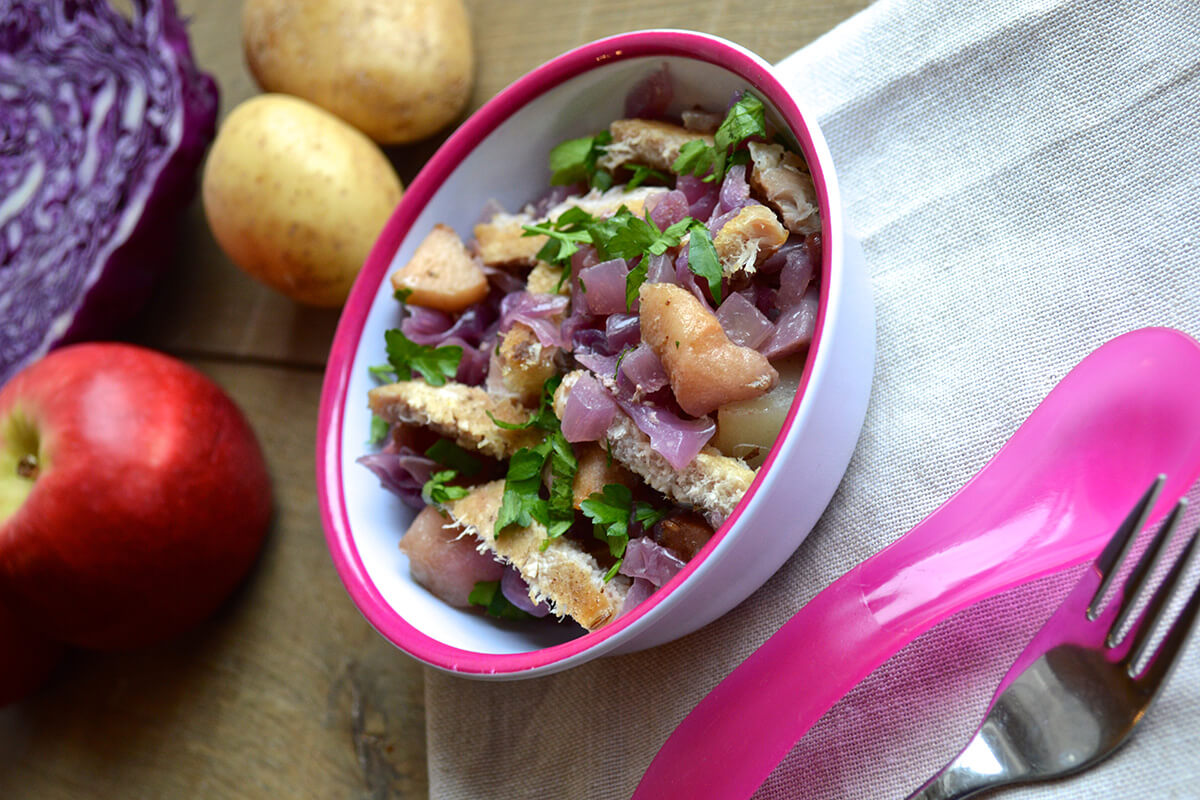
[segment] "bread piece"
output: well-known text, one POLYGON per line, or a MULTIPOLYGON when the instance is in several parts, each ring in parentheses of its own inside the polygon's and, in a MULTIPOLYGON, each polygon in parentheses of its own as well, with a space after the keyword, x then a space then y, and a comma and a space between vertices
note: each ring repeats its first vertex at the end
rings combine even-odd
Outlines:
POLYGON ((523 323, 516 322, 501 338, 495 357, 495 365, 499 370, 504 387, 525 406, 536 408, 539 404, 545 382, 556 373, 555 357, 559 348, 542 344, 533 330, 523 323))
POLYGON ((777 144, 768 144, 752 141, 748 143, 752 165, 748 181, 751 187, 765 202, 779 213, 787 229, 795 233, 804 234, 816 233, 821 229, 816 192, 811 177, 802 158, 777 144))
POLYGON ((757 265, 772 254, 787 241, 788 232, 771 209, 762 205, 754 204, 745 207, 723 225, 714 239, 714 246, 726 277, 731 276, 738 272, 753 274, 757 265))
POLYGON ((593 189, 584 195, 570 198, 551 209, 545 216, 536 218, 528 211, 516 214, 501 213, 494 216, 489 222, 477 224, 474 229, 478 252, 484 264, 498 266, 536 266, 538 260, 536 256, 548 239, 543 235, 525 237, 523 226, 527 224, 543 224, 556 219, 572 207, 579 207, 598 218, 614 215, 623 204, 635 215, 642 216, 647 199, 667 192, 667 188, 642 186, 627 192, 622 185, 603 192, 593 189))
POLYGON ((526 291, 536 294, 553 294, 570 295, 570 284, 566 281, 561 281, 563 271, 562 267, 553 266, 543 261, 538 261, 527 276, 526 291))
MULTIPOLYGON (((683 506, 692 508, 702 513, 715 528, 730 515, 749 487, 756 473, 739 459, 723 456, 715 448, 707 447, 684 469, 677 471, 651 447, 649 439, 622 410, 618 410, 606 434, 610 450, 614 459, 639 476, 651 487, 683 506)), ((575 383, 583 373, 578 370, 566 375, 555 395, 555 412, 561 417, 566 400, 575 383)))
POLYGON ((520 448, 536 446, 541 438, 541 432, 534 430, 508 430, 500 428, 488 416, 488 412, 504 422, 521 423, 528 418, 529 412, 510 399, 493 398, 480 388, 451 382, 439 387, 433 387, 421 380, 410 380, 373 388, 368 395, 369 406, 374 413, 391 423, 402 422, 426 426, 444 436, 453 438, 458 445, 466 449, 473 449, 499 459, 507 458, 520 448))
POLYGON ((605 584, 604 572, 594 557, 585 551, 578 542, 564 537, 553 539, 542 549, 547 530, 537 522, 526 528, 511 526, 496 537, 494 529, 504 494, 504 480, 497 480, 477 487, 465 497, 447 504, 446 509, 451 518, 480 540, 482 547, 516 568, 529 585, 531 598, 536 602, 545 601, 556 616, 570 616, 586 629, 595 630, 618 616, 630 584, 629 579, 619 574, 605 584))
POLYGON ((409 262, 390 277, 394 290, 407 292, 406 303, 447 312, 458 312, 485 298, 489 290, 488 281, 480 266, 471 256, 455 231, 441 223, 435 225, 417 248, 409 262))
POLYGON ((654 120, 636 119, 614 120, 609 127, 613 140, 606 148, 606 152, 597 162, 601 168, 612 170, 630 163, 643 165, 669 173, 680 153, 681 147, 689 141, 702 140, 709 146, 713 146, 713 135, 694 132, 673 124, 654 120))
POLYGON ((574 477, 572 488, 574 509, 580 510, 583 499, 588 499, 593 493, 602 492, 604 485, 616 484, 625 486, 631 489, 638 485, 639 479, 608 454, 606 450, 594 441, 575 444, 574 450, 577 457, 578 467, 574 477))

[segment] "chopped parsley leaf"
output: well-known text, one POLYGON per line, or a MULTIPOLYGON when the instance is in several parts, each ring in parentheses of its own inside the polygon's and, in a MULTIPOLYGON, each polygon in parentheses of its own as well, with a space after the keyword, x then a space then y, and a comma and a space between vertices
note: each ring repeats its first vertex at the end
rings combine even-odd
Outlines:
POLYGON ((488 615, 498 618, 517 621, 527 619, 530 615, 507 600, 500 588, 500 581, 477 581, 468 597, 468 601, 473 605, 482 606, 488 615))
POLYGON ((707 227, 700 222, 692 228, 689 240, 688 267, 694 274, 707 280, 713 298, 718 304, 721 302, 723 270, 707 227))
POLYGON ((392 329, 385 332, 388 360, 399 379, 411 379, 413 372, 419 373, 430 386, 443 386, 447 380, 455 376, 463 351, 462 347, 455 345, 436 347, 418 344, 409 339, 398 329, 392 329))
POLYGON ((672 165, 672 170, 680 175, 691 174, 703 177, 706 182, 718 181, 723 178, 729 162, 738 163, 746 157, 736 153, 731 159, 730 150, 752 136, 766 136, 765 111, 762 101, 751 92, 746 92, 729 110, 714 136, 714 144, 710 147, 702 140, 689 141, 681 147, 679 156, 672 165))
POLYGON ((458 473, 452 469, 435 472, 422 488, 422 499, 429 505, 440 506, 448 502, 460 499, 466 496, 470 491, 467 487, 449 485, 449 482, 458 477, 458 473))
MULTIPOLYGON (((644 529, 648 529, 667 515, 668 511, 654 509, 651 504, 641 501, 634 501, 629 488, 619 484, 606 484, 600 492, 593 493, 581 503, 581 510, 594 524, 594 536, 608 544, 610 554, 617 559, 622 559, 629 541, 629 526, 631 521, 639 522, 644 529)), ((610 580, 621 564, 619 560, 605 577, 605 581, 610 580)))
POLYGON ((647 180, 652 178, 663 183, 668 183, 670 180, 670 176, 660 171, 644 165, 633 165, 633 174, 630 179, 625 185, 625 190, 628 191, 635 189, 647 180))
POLYGON ((386 439, 390 430, 390 424, 384 419, 376 414, 372 414, 370 425, 368 444, 373 445, 378 445, 386 439))
POLYGON ((552 174, 549 182, 553 185, 565 185, 582 182, 603 190, 612 186, 612 177, 610 173, 598 167, 597 162, 604 152, 606 146, 611 143, 612 137, 608 131, 602 131, 594 136, 567 140, 554 147, 549 153, 549 166, 552 174))
POLYGON ((447 439, 440 439, 435 442, 425 451, 425 455, 442 465, 454 470, 465 476, 471 477, 481 472, 482 466, 479 460, 457 445, 447 439))
POLYGON ((401 303, 406 303, 413 292, 412 288, 403 287, 395 290, 393 293, 394 298, 401 303))

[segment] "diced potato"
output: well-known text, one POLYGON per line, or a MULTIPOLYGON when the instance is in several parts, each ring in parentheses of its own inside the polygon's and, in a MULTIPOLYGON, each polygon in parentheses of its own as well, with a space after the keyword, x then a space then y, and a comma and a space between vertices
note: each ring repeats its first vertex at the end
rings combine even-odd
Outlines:
POLYGON ((638 478, 611 457, 603 447, 596 443, 589 442, 576 446, 578 466, 573 485, 573 504, 576 509, 581 508, 581 503, 592 494, 601 491, 606 484, 619 484, 633 489, 639 482, 638 478))
POLYGON ((555 356, 558 348, 541 344, 536 335, 528 326, 518 322, 502 337, 496 356, 503 384, 524 406, 535 407, 539 405, 544 383, 556 373, 555 356))
POLYGON ((394 290, 409 293, 406 302, 418 306, 449 312, 458 312, 485 298, 489 290, 487 278, 452 228, 439 223, 431 231, 418 247, 411 260, 401 269, 390 277, 394 290))
POLYGON ((759 397, 727 404, 717 409, 717 431, 711 443, 728 456, 743 458, 752 468, 760 466, 778 435, 798 389, 806 358, 806 354, 776 362, 779 374, 779 382, 771 391, 759 397))
POLYGON ((676 399, 684 411, 695 416, 701 416, 729 403, 758 397, 768 392, 778 382, 778 374, 763 355, 752 349, 733 344, 714 315, 690 292, 674 284, 646 283, 640 290, 640 319, 642 338, 661 360, 676 399))
POLYGON ((433 594, 451 605, 462 607, 470 606, 469 595, 476 582, 498 580, 503 572, 503 566, 488 554, 480 553, 476 548, 478 541, 474 535, 464 535, 463 530, 434 506, 426 506, 415 518, 400 542, 400 548, 408 557, 413 578, 433 594))

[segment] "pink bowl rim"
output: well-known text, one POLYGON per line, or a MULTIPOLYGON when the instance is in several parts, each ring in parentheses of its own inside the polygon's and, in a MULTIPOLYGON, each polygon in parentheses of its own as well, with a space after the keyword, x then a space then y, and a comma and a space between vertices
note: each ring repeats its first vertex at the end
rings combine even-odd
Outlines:
POLYGON ((578 47, 539 66, 489 100, 448 138, 414 179, 372 248, 343 310, 334 336, 322 386, 316 444, 316 478, 321 516, 331 557, 348 594, 370 624, 396 647, 423 662, 446 671, 465 675, 520 677, 522 672, 541 671, 604 643, 664 602, 717 548, 747 508, 774 461, 795 420, 820 349, 829 295, 834 250, 842 247, 838 232, 827 225, 823 238, 819 308, 816 327, 797 394, 777 440, 742 501, 696 557, 669 582, 628 613, 600 629, 556 645, 521 653, 498 654, 473 651, 448 645, 416 629, 392 608, 368 575, 350 529, 342 479, 342 425, 351 370, 368 313, 394 255, 424 207, 465 156, 520 108, 563 82, 608 63, 647 57, 682 57, 713 64, 735 73, 775 107, 797 139, 812 174, 822 220, 833 220, 828 183, 813 135, 815 125, 807 120, 788 91, 764 61, 738 45, 709 34, 679 30, 645 30, 610 36, 578 47))

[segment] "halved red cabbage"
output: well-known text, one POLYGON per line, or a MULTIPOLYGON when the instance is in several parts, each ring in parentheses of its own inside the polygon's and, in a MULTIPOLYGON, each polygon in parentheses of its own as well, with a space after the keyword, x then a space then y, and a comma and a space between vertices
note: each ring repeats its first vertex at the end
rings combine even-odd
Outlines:
POLYGON ((110 334, 146 302, 155 278, 171 263, 164 256, 177 217, 194 195, 196 170, 214 133, 219 93, 215 81, 194 65, 185 28, 171 0, 133 0, 133 20, 126 19, 105 0, 7 0, 0 15, 0 241, 0 383, 56 345, 110 334))

